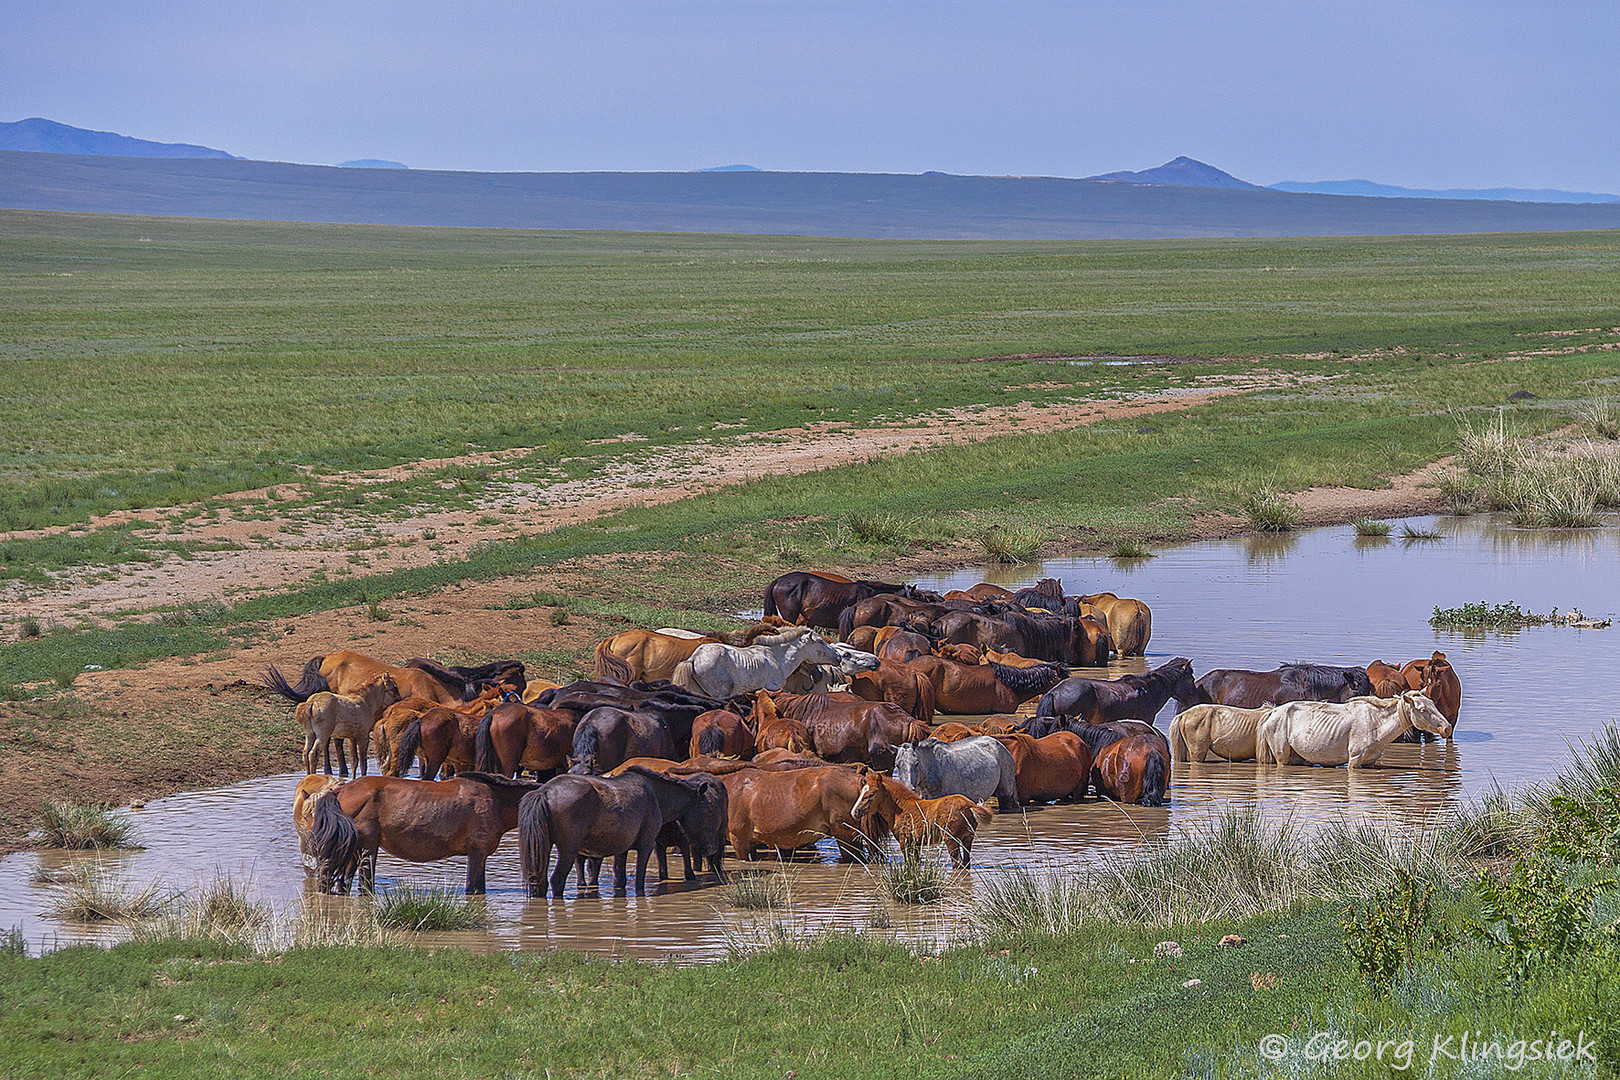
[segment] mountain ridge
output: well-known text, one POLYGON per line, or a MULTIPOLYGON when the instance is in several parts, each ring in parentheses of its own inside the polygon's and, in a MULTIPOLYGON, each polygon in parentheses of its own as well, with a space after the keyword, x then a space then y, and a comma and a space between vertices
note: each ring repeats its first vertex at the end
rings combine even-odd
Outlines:
POLYGON ((224 151, 194 144, 154 142, 113 133, 80 128, 39 117, 13 122, 0 122, 0 150, 130 157, 221 159, 243 160, 224 151))

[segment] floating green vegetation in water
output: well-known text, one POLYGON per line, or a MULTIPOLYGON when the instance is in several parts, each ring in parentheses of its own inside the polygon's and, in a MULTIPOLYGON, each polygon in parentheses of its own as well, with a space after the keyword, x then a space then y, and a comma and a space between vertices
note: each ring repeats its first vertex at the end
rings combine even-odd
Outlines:
POLYGON ((39 833, 38 846, 71 849, 135 848, 139 846, 134 842, 135 826, 123 813, 105 804, 82 804, 63 801, 48 801, 38 810, 37 823, 39 833))
POLYGON ((1524 611, 1513 600, 1492 606, 1481 600, 1454 608, 1441 608, 1436 606, 1429 622, 1436 628, 1518 629, 1565 621, 1559 616, 1556 608, 1546 615, 1524 611))

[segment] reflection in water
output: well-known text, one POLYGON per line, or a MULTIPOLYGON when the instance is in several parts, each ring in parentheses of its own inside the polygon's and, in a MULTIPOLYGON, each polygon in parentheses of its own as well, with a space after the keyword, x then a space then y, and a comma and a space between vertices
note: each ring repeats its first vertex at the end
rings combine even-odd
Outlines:
MULTIPOLYGON (((997 816, 975 842, 973 870, 953 878, 960 894, 1009 867, 1083 869, 1128 856, 1143 843, 1195 828, 1224 811, 1255 808, 1268 819, 1309 830, 1351 815, 1409 829, 1499 783, 1511 786, 1553 774, 1568 760, 1567 739, 1579 741, 1615 718, 1611 674, 1620 664, 1620 632, 1548 627, 1474 637, 1435 631, 1426 624, 1431 608, 1484 599, 1538 609, 1580 607, 1591 616, 1620 609, 1620 531, 1611 528, 1547 535, 1472 518, 1446 521, 1443 542, 1413 545, 1359 545, 1349 527, 1170 548, 1142 563, 1075 558, 1008 570, 999 580, 1010 586, 1058 576, 1072 593, 1107 589, 1148 601, 1154 613, 1151 654, 1073 673, 1101 679, 1145 671, 1176 655, 1191 657, 1199 673, 1217 667, 1269 668, 1287 660, 1361 665, 1378 656, 1395 662, 1445 650, 1463 681, 1463 705, 1455 742, 1392 746, 1381 769, 1356 770, 1214 762, 1174 766, 1170 804, 1152 809, 1097 801, 997 816)), ((775 935, 874 925, 905 940, 943 939, 956 928, 948 910, 887 907, 876 899, 875 879, 861 866, 840 863, 830 841, 777 869, 791 879, 792 908, 785 917, 761 919, 730 910, 711 880, 679 881, 650 897, 570 892, 561 900, 527 898, 519 881, 514 836, 489 860, 489 930, 435 936, 435 940, 481 949, 585 949, 643 957, 711 958, 725 955, 731 941, 765 942, 775 935)), ((134 815, 147 851, 90 855, 24 852, 0 860, 0 929, 20 925, 32 949, 83 940, 115 940, 122 932, 42 918, 52 890, 31 880, 36 870, 88 859, 114 868, 138 886, 157 879, 173 890, 193 890, 220 874, 229 875, 284 911, 343 912, 362 901, 314 895, 303 871, 290 819, 291 792, 300 775, 290 774, 156 800, 134 815)), ((410 864, 382 855, 379 888, 409 884, 460 890, 465 863, 410 864)), ((939 589, 967 587, 981 576, 968 571, 921 582, 939 589)))

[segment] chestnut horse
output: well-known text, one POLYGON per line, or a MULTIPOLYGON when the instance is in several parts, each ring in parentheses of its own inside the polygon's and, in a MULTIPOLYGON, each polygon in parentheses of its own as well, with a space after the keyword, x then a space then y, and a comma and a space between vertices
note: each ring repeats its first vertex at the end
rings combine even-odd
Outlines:
POLYGON ((803 722, 791 717, 780 716, 770 695, 765 693, 756 694, 754 709, 750 717, 756 738, 756 757, 773 750, 807 754, 812 751, 812 738, 809 729, 803 722))
POLYGON ((976 802, 962 795, 951 795, 925 800, 903 784, 875 770, 862 766, 858 771, 864 787, 851 812, 857 819, 870 808, 893 821, 892 830, 905 859, 915 860, 924 846, 944 844, 953 867, 962 868, 969 866, 972 846, 978 829, 992 820, 994 813, 988 805, 976 802))
POLYGON ((936 704, 933 684, 924 673, 904 663, 889 659, 881 659, 878 670, 852 676, 849 681, 850 692, 868 701, 882 701, 894 704, 919 721, 931 724, 935 718, 936 704))
MULTIPOLYGON (((1413 660, 1404 665, 1401 670, 1407 689, 1421 689, 1436 705, 1440 712, 1454 728, 1460 708, 1461 688, 1459 679, 1443 652, 1436 651, 1428 660, 1413 660)), ((1424 731, 1420 736, 1426 741, 1434 737, 1424 731)))
POLYGON ((1092 751, 1080 737, 1069 731, 1059 731, 1038 739, 1026 734, 1007 734, 994 737, 1011 752, 1016 768, 1016 781, 1020 803, 1084 800, 1088 792, 1093 761, 1092 751))
POLYGON ((578 717, 572 710, 545 709, 509 701, 485 713, 473 736, 477 771, 515 777, 526 769, 543 780, 567 770, 578 717))
POLYGON ((1152 739, 1141 735, 1132 735, 1113 741, 1097 752, 1092 771, 1092 780, 1099 794, 1105 794, 1119 802, 1153 806, 1163 805, 1169 764, 1167 756, 1152 739))
POLYGON ((441 682, 427 671, 413 667, 392 667, 357 652, 339 651, 310 659, 306 665, 297 684, 291 686, 274 666, 268 666, 263 676, 265 685, 285 698, 301 703, 316 693, 325 691, 352 695, 366 682, 383 674, 393 675, 402 698, 417 696, 428 698, 442 705, 460 705, 463 701, 462 694, 441 682))
POLYGON ((958 663, 935 656, 925 656, 910 662, 905 666, 927 678, 933 689, 937 712, 958 715, 976 715, 1013 712, 1023 702, 1042 694, 1068 676, 1067 669, 1060 663, 1051 662, 1029 667, 1016 667, 993 662, 975 665, 958 663))
POLYGON ((812 845, 829 836, 836 838, 841 856, 847 860, 856 857, 867 842, 877 842, 892 829, 892 818, 884 819, 882 808, 873 808, 858 820, 852 812, 863 785, 856 770, 840 764, 775 771, 746 768, 722 777, 728 792, 729 840, 738 859, 750 859, 757 847, 764 846, 786 851, 812 845))
POLYGON ((809 730, 813 747, 817 755, 830 762, 871 764, 887 769, 893 766, 895 748, 906 742, 928 737, 928 728, 897 706, 884 702, 870 702, 851 695, 816 694, 798 695, 780 693, 771 696, 777 714, 802 721, 809 730))
POLYGON ((446 781, 424 782, 388 777, 363 777, 315 796, 308 845, 318 867, 319 890, 347 894, 358 868, 362 893, 374 891, 376 861, 379 847, 406 861, 428 862, 462 854, 467 857, 466 893, 485 892, 485 862, 516 823, 521 799, 539 785, 471 772, 446 781))
MULTIPOLYGON (((380 770, 384 775, 403 776, 410 766, 410 760, 399 761, 398 748, 406 729, 430 709, 443 706, 428 698, 409 697, 388 706, 379 717, 372 733, 380 770)), ((473 701, 453 708, 476 718, 484 715, 502 699, 503 692, 492 687, 473 701)))
POLYGON ((1385 663, 1380 660, 1373 660, 1366 665, 1365 670, 1373 691, 1373 696, 1384 698, 1397 696, 1408 689, 1419 688, 1409 686, 1405 675, 1401 668, 1385 663))
POLYGON ((707 711, 694 719, 688 753, 690 758, 701 756, 746 759, 754 755, 756 748, 755 735, 740 715, 728 709, 707 711))

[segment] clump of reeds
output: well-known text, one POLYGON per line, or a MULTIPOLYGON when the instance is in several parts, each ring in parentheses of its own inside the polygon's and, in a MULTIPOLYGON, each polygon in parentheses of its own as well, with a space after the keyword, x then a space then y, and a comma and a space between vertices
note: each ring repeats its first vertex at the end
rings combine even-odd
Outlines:
MULTIPOLYGON (((1507 512, 1517 525, 1540 528, 1585 528, 1597 525, 1599 510, 1620 507, 1620 456, 1608 448, 1591 443, 1561 450, 1539 443, 1529 443, 1507 429, 1500 413, 1494 425, 1487 423, 1477 430, 1468 418, 1458 419, 1458 456, 1468 472, 1442 477, 1439 485, 1454 513, 1481 503, 1490 509, 1507 512)), ((1595 414, 1601 421, 1606 414, 1600 409, 1595 414)))
POLYGON ((379 926, 389 929, 424 932, 482 929, 490 923, 484 903, 448 889, 402 886, 377 895, 372 906, 379 926))
POLYGON ((13 925, 4 935, 0 935, 0 955, 5 955, 19 957, 27 957, 28 951, 26 940, 20 927, 13 925))
POLYGON ((1522 438, 1505 424, 1505 410, 1499 409, 1494 422, 1484 421, 1477 429, 1472 419, 1465 415, 1458 416, 1458 458, 1464 468, 1471 472, 1484 477, 1500 476, 1509 471, 1522 443, 1522 438))
POLYGON ((1593 435, 1610 440, 1620 440, 1620 409, 1609 399, 1600 399, 1587 404, 1577 411, 1576 418, 1581 427, 1593 435))
POLYGON ((111 922, 131 924, 158 917, 171 900, 155 881, 135 890, 124 877, 112 872, 96 870, 84 874, 59 888, 56 898, 44 911, 49 916, 79 922, 111 922))
POLYGON ((1266 532, 1286 532, 1295 529, 1299 522, 1299 511, 1279 492, 1266 487, 1245 493, 1240 502, 1240 508, 1248 517, 1252 528, 1266 532))
POLYGON ((1140 560, 1154 557, 1154 553, 1145 545, 1135 541, 1127 540, 1122 540, 1115 543, 1109 553, 1110 558, 1117 560, 1140 560))
POLYGON ((249 886, 221 874, 192 893, 176 896, 157 917, 134 927, 134 936, 140 940, 198 939, 219 940, 261 948, 265 947, 274 927, 275 915, 270 906, 253 898, 249 886))
POLYGON ((1401 538, 1403 542, 1408 543, 1427 541, 1436 541, 1443 538, 1443 534, 1437 529, 1422 529, 1409 524, 1403 524, 1401 532, 1401 538))
POLYGON ((47 801, 36 814, 36 823, 38 833, 37 846, 80 850, 108 848, 139 848, 135 841, 135 826, 123 813, 106 804, 82 804, 63 801, 47 801))
POLYGON ((1461 469, 1452 468, 1443 472, 1437 477, 1435 485, 1446 502, 1448 511, 1455 516, 1465 516, 1479 510, 1484 500, 1480 479, 1461 469))
POLYGON ((916 849, 902 849, 897 852, 882 852, 867 863, 867 868, 876 877, 879 894, 896 903, 912 905, 934 904, 947 897, 951 866, 937 848, 925 853, 916 849))
POLYGON ((1356 537, 1375 538, 1388 537, 1392 528, 1390 523, 1382 520, 1363 517, 1356 519, 1352 524, 1356 537))
POLYGON ((788 908, 791 904, 791 883, 787 872, 751 869, 733 869, 719 893, 730 906, 740 909, 774 911, 788 908))
POLYGON ((1035 527, 1023 525, 1008 524, 992 526, 979 536, 979 542, 987 554, 996 562, 1009 565, 1023 564, 1034 561, 1048 537, 1045 532, 1035 527))

